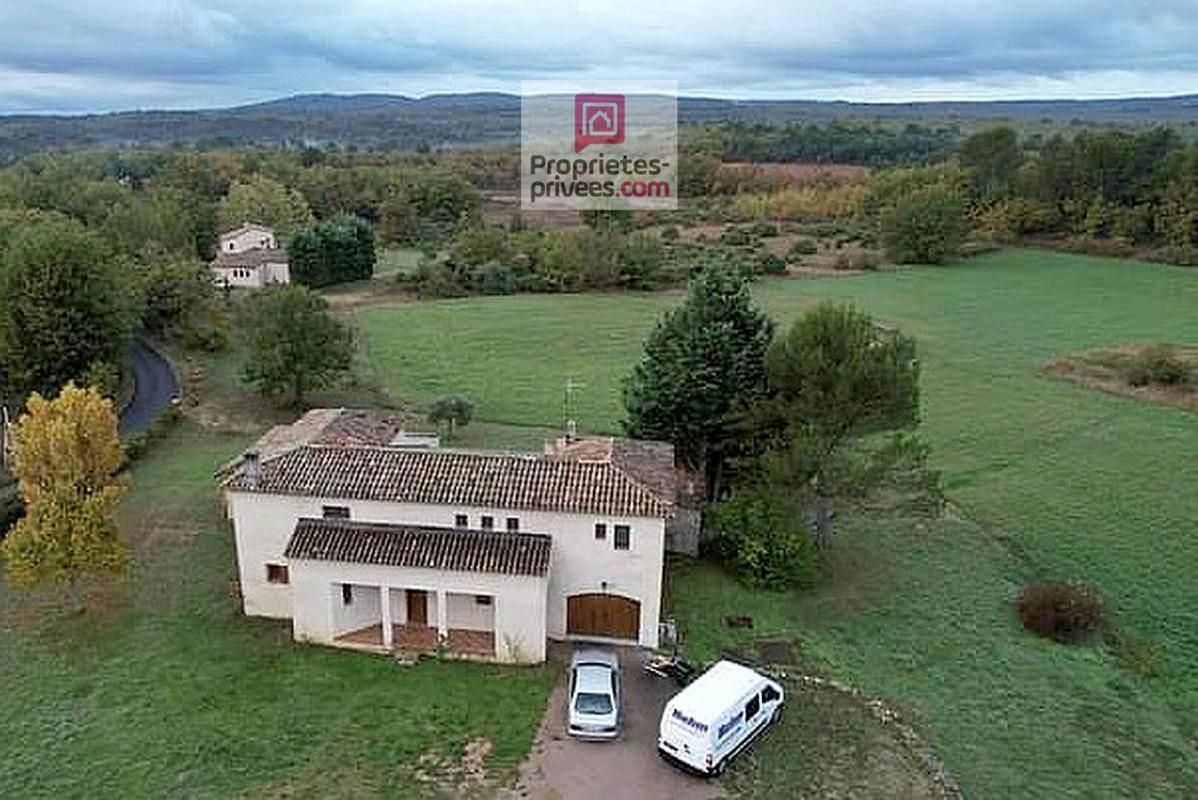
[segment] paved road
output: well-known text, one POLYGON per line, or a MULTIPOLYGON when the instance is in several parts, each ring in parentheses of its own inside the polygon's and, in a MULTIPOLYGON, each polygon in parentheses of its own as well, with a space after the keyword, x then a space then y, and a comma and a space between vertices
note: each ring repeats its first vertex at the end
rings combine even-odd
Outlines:
POLYGON ((178 385, 170 364, 154 350, 138 339, 134 339, 130 347, 130 356, 134 377, 134 394, 130 403, 120 414, 119 427, 121 434, 137 433, 148 429, 161 409, 168 405, 178 393, 178 385))
MULTIPOLYGON (((720 797, 719 783, 686 774, 662 761, 656 751, 657 730, 662 708, 677 689, 672 682, 650 676, 642 670, 645 652, 631 648, 617 648, 624 677, 624 725, 620 738, 611 742, 584 742, 569 737, 565 731, 565 675, 551 694, 546 714, 528 761, 523 767, 518 786, 503 797, 534 800, 704 800, 720 797)), ((568 661, 569 649, 564 647, 551 655, 568 661)))

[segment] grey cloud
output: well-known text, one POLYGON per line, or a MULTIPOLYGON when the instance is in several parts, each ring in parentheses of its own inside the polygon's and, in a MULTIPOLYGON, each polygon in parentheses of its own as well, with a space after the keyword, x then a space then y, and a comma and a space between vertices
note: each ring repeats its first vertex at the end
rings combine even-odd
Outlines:
POLYGON ((302 91, 398 91, 413 93, 471 88, 516 89, 518 79, 566 76, 677 78, 682 88, 745 87, 758 93, 816 86, 874 87, 927 85, 1037 87, 1045 78, 1086 88, 1097 74, 1119 71, 1140 94, 1160 93, 1161 75, 1170 73, 1170 89, 1192 73, 1198 92, 1198 3, 1192 1, 1145 4, 1091 0, 1060 2, 1021 0, 893 3, 849 0, 809 7, 777 0, 743 0, 735 5, 664 0, 655 4, 620 0, 598 7, 590 3, 418 2, 294 0, 286 5, 255 0, 128 0, 118 5, 87 0, 0 0, 0 110, 210 105, 302 91))

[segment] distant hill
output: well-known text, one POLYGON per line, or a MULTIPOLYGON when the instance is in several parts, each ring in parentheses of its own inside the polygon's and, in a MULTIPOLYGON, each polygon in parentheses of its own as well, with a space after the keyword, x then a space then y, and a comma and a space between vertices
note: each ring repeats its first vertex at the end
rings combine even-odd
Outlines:
MULTIPOLYGON (((293 143, 350 145, 407 150, 516 142, 519 134, 519 96, 500 93, 434 94, 420 98, 381 94, 305 94, 231 108, 177 111, 149 110, 80 115, 0 115, 0 157, 8 158, 40 150, 110 146, 187 144, 204 146, 293 143)), ((841 118, 894 122, 959 123, 983 120, 1045 125, 1100 124, 1198 126, 1198 94, 1166 98, 899 103, 895 104, 806 101, 744 101, 689 97, 679 99, 679 115, 682 122, 729 120, 766 123, 823 122, 841 118)))

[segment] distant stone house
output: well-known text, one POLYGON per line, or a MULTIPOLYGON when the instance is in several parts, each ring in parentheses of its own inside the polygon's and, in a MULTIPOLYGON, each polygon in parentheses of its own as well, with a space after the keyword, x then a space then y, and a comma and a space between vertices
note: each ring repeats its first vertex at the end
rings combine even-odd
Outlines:
POLYGON ((219 286, 246 288, 260 288, 271 283, 290 283, 289 262, 286 250, 278 246, 275 232, 267 227, 247 223, 220 236, 217 254, 210 265, 216 282, 219 286))
POLYGON ((541 453, 448 450, 434 440, 405 432, 403 416, 370 410, 316 409, 290 425, 276 427, 219 473, 234 531, 242 601, 247 615, 290 618, 296 640, 375 651, 439 649, 449 655, 506 662, 542 662, 548 639, 593 639, 657 647, 667 524, 674 512, 673 448, 669 444, 608 439, 574 439, 552 443, 541 453))

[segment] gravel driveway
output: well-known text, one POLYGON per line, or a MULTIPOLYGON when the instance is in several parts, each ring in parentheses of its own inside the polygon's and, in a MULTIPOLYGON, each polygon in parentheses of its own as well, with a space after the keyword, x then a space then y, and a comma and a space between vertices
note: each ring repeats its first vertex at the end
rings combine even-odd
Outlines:
MULTIPOLYGON (((618 739, 611 742, 584 742, 573 739, 565 733, 566 686, 569 670, 563 669, 562 679, 551 694, 546 714, 528 760, 522 768, 519 784, 504 797, 540 800, 622 800, 626 798, 677 798, 682 800, 716 798, 721 795, 718 783, 686 774, 664 763, 657 754, 656 746, 659 718, 666 702, 678 689, 671 681, 650 676, 642 668, 647 654, 634 648, 616 648, 620 659, 624 682, 624 726, 618 739)), ((550 655, 568 663, 571 647, 555 647, 550 655)))

